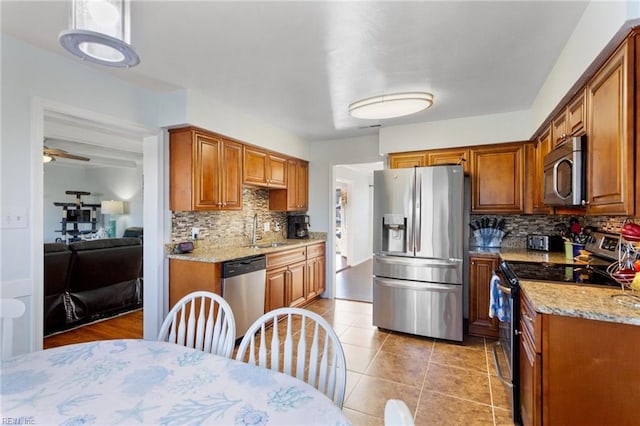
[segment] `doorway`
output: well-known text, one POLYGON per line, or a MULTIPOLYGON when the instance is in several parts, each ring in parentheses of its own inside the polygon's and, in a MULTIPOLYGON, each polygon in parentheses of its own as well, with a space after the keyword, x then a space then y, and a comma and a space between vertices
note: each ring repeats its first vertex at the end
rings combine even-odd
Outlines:
POLYGON ((152 285, 146 285, 143 293, 144 313, 144 338, 152 338, 156 336, 164 313, 164 300, 166 292, 163 245, 168 223, 164 215, 158 215, 157 212, 166 210, 162 193, 165 179, 164 162, 165 153, 164 140, 160 129, 152 129, 115 118, 38 98, 32 110, 32 137, 31 141, 32 167, 35 175, 31 203, 33 208, 32 259, 34 281, 31 317, 33 327, 31 350, 42 350, 43 336, 44 287, 43 250, 45 229, 44 224, 44 168, 42 155, 45 136, 54 135, 62 139, 78 142, 84 140, 75 135, 61 137, 64 127, 80 129, 78 134, 89 133, 97 137, 92 139, 94 144, 108 137, 122 141, 128 139, 136 140, 142 148, 142 166, 145 174, 141 177, 142 199, 142 218, 145 242, 143 249, 145 283, 156 283, 152 285))
POLYGON ((373 171, 383 169, 383 162, 375 162, 334 166, 334 179, 335 207, 334 222, 336 243, 334 247, 336 283, 335 292, 335 298, 366 302, 372 302, 372 254, 373 226, 372 222, 373 214, 373 171))

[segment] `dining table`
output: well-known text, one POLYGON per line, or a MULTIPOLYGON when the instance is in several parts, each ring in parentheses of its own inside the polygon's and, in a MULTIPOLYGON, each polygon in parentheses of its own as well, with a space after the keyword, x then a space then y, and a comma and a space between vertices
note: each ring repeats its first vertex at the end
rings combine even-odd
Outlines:
POLYGON ((341 410, 332 400, 309 384, 288 375, 235 360, 167 342, 149 340, 122 339, 89 342, 58 347, 21 355, 2 361, 0 375, 0 414, 2 424, 68 425, 89 424, 120 424, 194 425, 203 424, 240 425, 317 425, 321 424, 346 425, 351 424, 341 410))

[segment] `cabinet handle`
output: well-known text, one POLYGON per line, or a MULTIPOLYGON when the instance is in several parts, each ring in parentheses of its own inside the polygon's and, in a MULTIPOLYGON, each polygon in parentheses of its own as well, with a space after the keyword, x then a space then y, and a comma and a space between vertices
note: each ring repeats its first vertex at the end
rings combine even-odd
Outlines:
POLYGON ((520 331, 516 329, 515 328, 514 333, 517 335, 521 335, 524 334, 520 331))
POLYGON ((532 323, 534 322, 534 319, 527 314, 525 313, 523 313, 523 317, 526 318, 524 319, 532 323))
POLYGON ((581 203, 582 206, 586 206, 590 204, 590 202, 585 200, 582 200, 581 203))

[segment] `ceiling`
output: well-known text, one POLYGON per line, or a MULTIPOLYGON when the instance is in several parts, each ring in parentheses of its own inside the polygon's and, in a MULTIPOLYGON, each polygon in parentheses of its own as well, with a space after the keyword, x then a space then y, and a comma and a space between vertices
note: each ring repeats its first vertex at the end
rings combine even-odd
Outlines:
MULTIPOLYGON (((132 43, 142 62, 132 69, 101 68, 103 71, 158 92, 186 89, 200 93, 265 122, 311 141, 348 137, 378 132, 373 126, 422 122, 529 109, 537 94, 587 5, 584 1, 524 1, 324 2, 133 1, 131 7, 132 43), (357 99, 390 92, 425 90, 434 93, 435 103, 430 109, 407 117, 379 122, 350 118, 347 105, 357 99)), ((13 1, 1 0, 1 32, 74 60, 79 60, 62 49, 58 41, 59 32, 68 28, 69 1, 13 1)))

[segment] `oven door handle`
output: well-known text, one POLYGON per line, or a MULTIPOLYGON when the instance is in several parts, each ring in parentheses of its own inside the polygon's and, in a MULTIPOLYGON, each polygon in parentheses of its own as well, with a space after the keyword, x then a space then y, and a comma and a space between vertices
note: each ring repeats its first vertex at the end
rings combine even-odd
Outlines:
POLYGON ((511 289, 500 284, 497 284, 499 290, 503 293, 507 295, 511 295, 511 289))
POLYGON ((501 346, 500 341, 496 341, 493 346, 492 350, 494 361, 496 368, 497 375, 500 381, 510 388, 513 388, 513 384, 504 378, 503 374, 502 373, 502 369, 498 361, 497 348, 499 346, 501 346))

